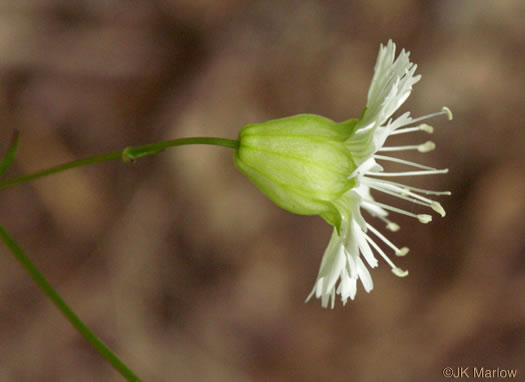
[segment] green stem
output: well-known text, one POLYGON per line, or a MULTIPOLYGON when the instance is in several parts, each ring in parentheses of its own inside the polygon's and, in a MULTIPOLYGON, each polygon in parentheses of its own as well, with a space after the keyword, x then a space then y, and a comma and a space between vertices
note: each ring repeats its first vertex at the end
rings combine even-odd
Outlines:
MULTIPOLYGON (((192 137, 158 142, 141 146, 129 147, 120 151, 103 154, 73 161, 8 180, 0 182, 0 189, 58 173, 71 169, 98 163, 116 160, 120 159, 126 163, 145 156, 154 155, 169 147, 196 144, 216 145, 236 149, 239 141, 229 139, 206 137, 192 137)), ((34 280, 42 291, 48 296, 61 312, 79 332, 95 349, 101 355, 128 381, 140 382, 139 378, 81 321, 49 283, 2 226, 0 224, 0 237, 18 261, 34 280)), ((0 165, 0 170, 5 170, 10 163, 12 159, 9 155, 0 165)), ((16 150, 16 142, 14 143, 12 151, 16 150)))
POLYGON ((164 150, 165 148, 184 145, 201 144, 214 145, 232 148, 238 148, 238 141, 229 139, 206 137, 194 137, 190 138, 183 138, 158 142, 141 146, 129 147, 117 152, 113 152, 90 157, 73 161, 26 175, 0 182, 0 189, 2 189, 18 184, 65 171, 71 169, 98 163, 121 159, 125 162, 129 162, 142 157, 156 154, 164 150))
POLYGON ((11 237, 4 228, 0 224, 0 236, 1 238, 17 260, 35 281, 40 289, 48 296, 61 312, 80 333, 95 349, 102 356, 125 378, 129 381, 140 382, 140 379, 104 344, 80 319, 69 307, 66 303, 54 289, 11 237))

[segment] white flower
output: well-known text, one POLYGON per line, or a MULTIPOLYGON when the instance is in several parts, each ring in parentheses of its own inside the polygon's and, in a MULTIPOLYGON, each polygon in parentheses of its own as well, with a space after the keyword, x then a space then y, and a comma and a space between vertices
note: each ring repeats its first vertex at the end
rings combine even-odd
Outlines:
POLYGON ((409 61, 409 53, 403 50, 395 59, 395 44, 390 40, 387 45, 380 47, 365 111, 355 126, 354 132, 345 142, 357 168, 348 176, 356 184, 333 202, 342 218, 339 230, 335 227, 330 241, 323 256, 318 276, 312 291, 306 301, 313 296, 320 299, 323 307, 334 306, 336 295, 340 295, 341 300, 345 305, 349 297, 353 301, 357 290, 358 278, 367 293, 373 289, 373 282, 368 269, 378 267, 378 262, 374 254, 379 254, 392 269, 393 273, 400 277, 406 276, 409 272, 398 268, 376 242, 382 243, 397 256, 404 256, 408 251, 407 247, 400 248, 395 245, 364 219, 361 214, 362 210, 384 222, 388 230, 397 231, 400 227, 389 219, 389 211, 413 217, 423 223, 429 223, 432 219, 431 215, 414 213, 378 202, 372 197, 370 190, 378 191, 431 208, 444 217, 446 212, 439 203, 422 195, 450 195, 450 192, 424 190, 388 180, 392 177, 426 175, 447 173, 448 169, 438 169, 389 156, 388 153, 406 150, 416 150, 423 153, 433 150, 436 145, 431 141, 409 146, 384 146, 389 136, 420 131, 432 134, 433 128, 421 121, 443 114, 452 120, 452 115, 449 109, 445 107, 439 112, 413 119, 408 112, 392 120, 391 115, 405 102, 412 90, 412 86, 420 80, 421 76, 415 74, 417 66, 409 61), (385 172, 376 160, 400 163, 416 169, 403 172, 385 172))
POLYGON ((416 66, 409 61, 409 52, 402 51, 395 59, 395 46, 390 40, 385 47, 381 46, 368 96, 367 105, 360 119, 351 119, 339 123, 318 115, 303 114, 244 126, 239 133, 238 146, 235 151, 234 161, 239 170, 251 179, 259 189, 283 209, 300 215, 318 215, 334 227, 331 240, 323 256, 318 277, 313 289, 307 300, 314 296, 321 299, 323 306, 334 306, 336 295, 340 295, 343 304, 356 296, 358 278, 367 292, 373 289, 373 282, 368 269, 378 266, 375 253, 385 260, 395 275, 402 277, 409 273, 396 267, 382 248, 387 248, 399 257, 408 253, 408 247, 398 248, 363 218, 362 211, 384 222, 390 231, 397 231, 400 227, 389 219, 389 212, 401 213, 415 218, 426 224, 433 218, 427 214, 417 214, 378 202, 371 196, 371 190, 378 191, 418 204, 429 207, 444 217, 445 212, 439 203, 423 195, 446 195, 450 192, 427 191, 387 180, 392 177, 425 175, 447 173, 446 169, 441 170, 390 156, 388 153, 406 150, 416 150, 423 153, 433 150, 436 145, 430 141, 415 145, 403 146, 384 146, 389 136, 420 131, 432 134, 433 128, 422 121, 437 115, 452 117, 450 110, 444 107, 440 112, 413 119, 407 112, 393 120, 391 116, 407 99, 420 76, 415 74, 416 66), (377 161, 394 162, 409 166, 411 170, 402 172, 385 172, 377 161))

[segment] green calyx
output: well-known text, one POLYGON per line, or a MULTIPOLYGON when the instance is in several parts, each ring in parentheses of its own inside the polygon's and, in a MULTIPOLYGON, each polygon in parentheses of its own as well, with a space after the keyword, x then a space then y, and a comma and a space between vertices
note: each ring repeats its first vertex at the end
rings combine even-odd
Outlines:
POLYGON ((282 208, 293 213, 304 215, 320 215, 329 223, 339 229, 341 222, 341 215, 336 207, 336 201, 351 188, 355 186, 355 182, 349 178, 356 166, 350 152, 345 146, 345 142, 355 131, 356 119, 338 123, 324 117, 308 114, 294 116, 245 126, 239 133, 239 145, 235 152, 234 161, 239 170, 251 179, 261 191, 282 208))

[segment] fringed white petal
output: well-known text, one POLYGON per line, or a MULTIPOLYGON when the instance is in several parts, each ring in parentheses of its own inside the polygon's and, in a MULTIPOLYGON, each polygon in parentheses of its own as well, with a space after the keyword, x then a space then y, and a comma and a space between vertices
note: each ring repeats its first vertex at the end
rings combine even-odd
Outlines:
POLYGON ((409 251, 407 247, 398 247, 364 219, 361 213, 361 208, 385 223, 387 229, 394 232, 399 230, 399 225, 389 220, 389 211, 414 217, 424 224, 432 220, 432 216, 425 214, 417 214, 400 208, 377 202, 371 194, 370 189, 396 197, 403 201, 425 206, 444 216, 445 212, 440 203, 422 195, 450 195, 449 191, 432 191, 405 185, 385 179, 389 177, 426 175, 446 173, 447 169, 440 169, 390 156, 390 154, 406 150, 416 150, 422 153, 429 152, 435 148, 435 144, 430 141, 413 145, 385 147, 385 143, 390 135, 424 132, 432 134, 433 128, 421 121, 440 115, 446 115, 450 120, 452 115, 449 109, 445 107, 439 112, 412 119, 408 111, 393 120, 391 116, 406 100, 411 93, 413 85, 420 80, 420 76, 415 74, 417 66, 409 61, 409 53, 403 50, 395 59, 395 44, 390 40, 387 45, 380 47, 368 96, 367 107, 352 136, 346 140, 345 145, 352 155, 357 168, 347 177, 356 181, 356 186, 334 201, 334 205, 342 217, 342 222, 339 235, 335 229, 323 257, 317 279, 307 301, 313 296, 320 299, 323 307, 334 306, 336 296, 340 296, 343 305, 349 299, 353 300, 357 292, 357 280, 360 280, 366 293, 373 289, 373 282, 367 266, 374 268, 378 266, 377 254, 390 266, 393 273, 399 277, 405 277, 409 272, 398 268, 389 257, 389 253, 398 256, 405 256, 409 251), (386 172, 376 160, 396 163, 419 169, 418 171, 386 172), (387 252, 373 240, 372 235, 384 247, 388 248, 387 252), (387 151, 389 155, 378 155, 377 151, 387 151))
POLYGON ((420 75, 414 75, 417 66, 410 62, 409 57, 410 53, 402 50, 397 58, 394 61, 396 46, 390 39, 386 46, 381 45, 375 67, 374 74, 368 94, 367 108, 362 119, 358 124, 358 128, 372 128, 383 124, 406 100, 409 96, 412 90, 412 86, 420 80, 420 75))

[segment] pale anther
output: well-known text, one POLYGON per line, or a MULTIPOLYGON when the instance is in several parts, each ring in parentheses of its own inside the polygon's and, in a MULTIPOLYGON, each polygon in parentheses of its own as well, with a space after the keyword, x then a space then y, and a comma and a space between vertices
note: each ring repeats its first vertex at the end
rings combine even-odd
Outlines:
POLYGON ((452 120, 453 119, 453 115, 451 111, 448 107, 444 106, 442 109, 442 113, 443 111, 447 116, 448 120, 452 120))
POLYGON ((406 270, 402 270, 401 268, 395 267, 397 268, 392 268, 392 271, 396 276, 401 277, 405 277, 410 273, 406 270))
POLYGON ((391 232, 395 232, 399 231, 400 227, 397 223, 391 222, 390 222, 386 225, 386 229, 390 230, 391 232))
POLYGON ((441 217, 444 217, 446 214, 445 210, 443 208, 438 202, 434 201, 433 200, 430 207, 435 211, 441 215, 441 217))
POLYGON ((434 130, 435 129, 431 126, 425 123, 423 125, 422 123, 419 127, 421 130, 426 132, 430 134, 432 134, 434 130))
POLYGON ((429 152, 435 149, 436 146, 434 142, 430 141, 428 141, 423 144, 419 145, 417 149, 419 152, 424 153, 429 152))
POLYGON ((424 224, 428 223, 433 220, 431 215, 424 214, 420 214, 416 216, 419 221, 420 222, 424 224))

